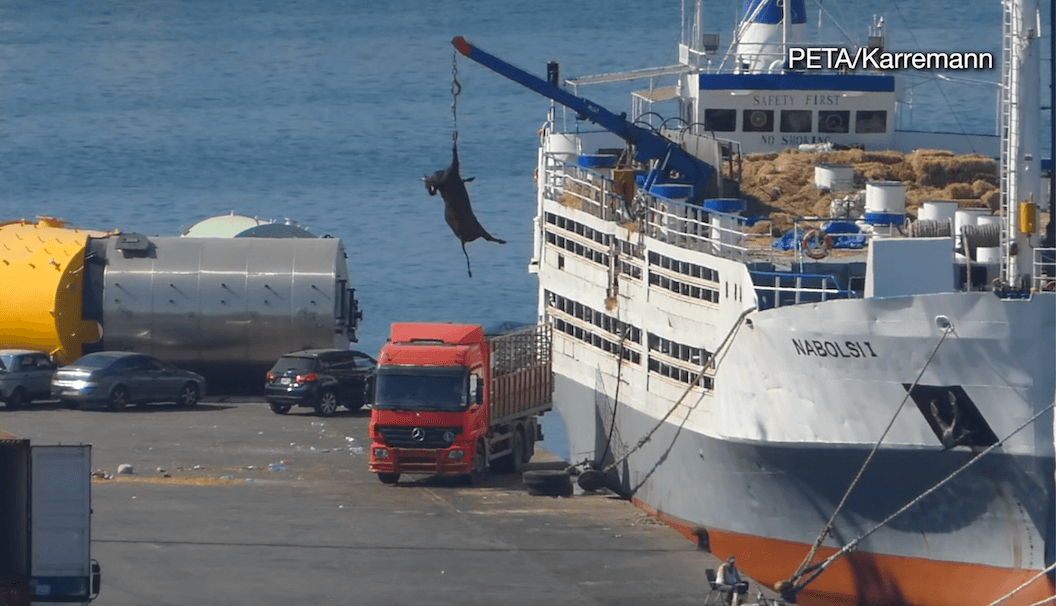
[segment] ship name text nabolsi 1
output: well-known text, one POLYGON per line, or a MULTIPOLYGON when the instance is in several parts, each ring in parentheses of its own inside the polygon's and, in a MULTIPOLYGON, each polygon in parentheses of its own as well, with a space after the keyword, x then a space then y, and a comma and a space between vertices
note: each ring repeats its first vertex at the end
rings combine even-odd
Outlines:
POLYGON ((797 354, 803 356, 831 357, 840 358, 861 358, 878 357, 868 341, 846 341, 842 342, 800 339, 791 339, 797 354))

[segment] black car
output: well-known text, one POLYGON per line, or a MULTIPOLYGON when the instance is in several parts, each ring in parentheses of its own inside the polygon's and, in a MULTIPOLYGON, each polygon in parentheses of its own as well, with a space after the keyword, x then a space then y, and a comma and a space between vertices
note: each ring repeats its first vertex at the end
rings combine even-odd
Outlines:
POLYGON ((49 398, 51 380, 56 367, 47 354, 41 351, 18 349, 0 349, 0 401, 4 401, 7 407, 14 409, 34 400, 49 398))
POLYGON ((112 410, 120 409, 131 403, 142 404, 153 402, 174 402, 182 406, 193 407, 206 393, 205 378, 195 373, 184 370, 145 354, 129 352, 105 351, 88 354, 56 371, 51 383, 52 397, 58 399, 73 408, 86 403, 104 403, 112 410))
POLYGON ((285 414, 294 406, 313 407, 320 416, 331 416, 341 404, 350 410, 357 410, 373 400, 376 360, 359 351, 331 349, 314 349, 285 354, 266 375, 265 394, 272 410, 278 414, 285 414))

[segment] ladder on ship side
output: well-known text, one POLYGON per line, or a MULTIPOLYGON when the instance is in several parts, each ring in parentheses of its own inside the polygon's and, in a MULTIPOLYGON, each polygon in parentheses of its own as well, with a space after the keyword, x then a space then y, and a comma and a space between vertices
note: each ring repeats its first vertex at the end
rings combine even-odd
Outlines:
MULTIPOLYGON (((1004 0, 1002 14, 1002 63, 999 116, 1000 156, 999 170, 1000 210, 1005 220, 1009 221, 1011 205, 1014 201, 1015 192, 1010 192, 1010 186, 1015 188, 1009 166, 1012 156, 1010 131, 1020 125, 1012 125, 1013 105, 1018 102, 1013 93, 1018 83, 1012 80, 1018 77, 1012 68, 1013 36, 1013 3, 1004 0)), ((1009 280, 1010 250, 1010 242, 1007 228, 1000 231, 1000 274, 1003 280, 1009 280)))

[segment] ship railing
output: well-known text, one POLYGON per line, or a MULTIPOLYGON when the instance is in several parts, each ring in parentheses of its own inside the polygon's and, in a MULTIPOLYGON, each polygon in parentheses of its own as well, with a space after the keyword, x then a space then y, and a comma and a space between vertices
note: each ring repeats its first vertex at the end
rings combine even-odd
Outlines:
POLYGON ((835 299, 857 298, 857 294, 853 291, 841 287, 836 276, 830 274, 769 271, 749 271, 758 299, 757 309, 762 310, 789 305, 797 305, 803 303, 825 301, 835 299))
POLYGON ((1056 248, 1035 248, 1033 252, 1032 275, 1032 289, 1035 291, 1052 291, 1056 290, 1056 248))
POLYGON ((565 206, 582 211, 607 221, 620 221, 622 215, 629 214, 622 211, 628 205, 623 196, 615 193, 613 180, 601 172, 577 166, 548 154, 547 170, 542 184, 544 196, 565 206))
POLYGON ((545 173, 540 184, 544 198, 587 213, 606 221, 615 222, 631 229, 644 228, 650 237, 679 247, 742 261, 748 257, 748 244, 754 240, 745 230, 744 219, 739 216, 707 210, 697 205, 643 193, 632 194, 633 188, 612 179, 610 171, 580 167, 547 153, 545 173))
POLYGON ((709 253, 713 255, 744 262, 747 256, 746 237, 743 218, 733 215, 707 210, 701 207, 680 201, 659 197, 649 196, 647 204, 646 226, 647 234, 653 238, 685 249, 709 253))

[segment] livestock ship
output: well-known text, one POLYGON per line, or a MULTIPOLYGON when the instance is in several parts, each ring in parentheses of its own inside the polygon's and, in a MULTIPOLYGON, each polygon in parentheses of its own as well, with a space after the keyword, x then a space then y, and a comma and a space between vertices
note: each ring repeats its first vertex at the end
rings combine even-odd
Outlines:
POLYGON ((994 212, 926 202, 912 218, 892 183, 869 183, 863 215, 856 220, 798 218, 788 247, 777 247, 771 231, 752 229, 733 183, 738 156, 735 143, 684 130, 651 130, 566 91, 550 67, 546 82, 502 62, 459 37, 453 43, 465 56, 576 111, 606 130, 560 129, 554 107, 539 136, 534 254, 528 269, 539 276, 539 316, 553 326, 554 403, 568 431, 570 461, 605 482, 721 558, 733 554, 742 570, 800 604, 908 604, 923 606, 1030 604, 1052 598, 1056 547, 1053 428, 1056 307, 1054 248, 1044 237, 1039 203, 1036 3, 1006 9, 999 209, 994 212))

